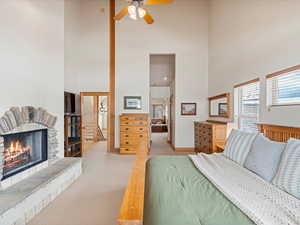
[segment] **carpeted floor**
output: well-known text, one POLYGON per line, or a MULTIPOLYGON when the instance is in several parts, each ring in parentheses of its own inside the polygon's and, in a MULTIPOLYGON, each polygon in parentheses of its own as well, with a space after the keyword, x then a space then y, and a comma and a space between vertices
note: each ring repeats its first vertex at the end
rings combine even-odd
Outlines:
MULTIPOLYGON (((130 156, 115 154, 110 154, 106 153, 106 143, 97 143, 95 144, 89 144, 86 148, 85 154, 83 158, 83 173, 77 181, 30 222, 30 225, 112 225, 116 224, 116 219, 129 176, 134 156, 130 156)), ((151 155, 164 154, 188 154, 187 152, 179 153, 175 153, 167 142, 165 134, 155 133, 152 137, 151 155)))

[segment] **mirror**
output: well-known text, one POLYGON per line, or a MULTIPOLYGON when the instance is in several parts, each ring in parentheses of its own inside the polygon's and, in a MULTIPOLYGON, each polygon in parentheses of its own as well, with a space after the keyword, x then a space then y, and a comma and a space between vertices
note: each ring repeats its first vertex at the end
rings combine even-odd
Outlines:
POLYGON ((224 94, 223 94, 215 96, 209 98, 209 116, 212 117, 219 117, 230 118, 231 114, 231 108, 230 93, 226 93, 224 94))

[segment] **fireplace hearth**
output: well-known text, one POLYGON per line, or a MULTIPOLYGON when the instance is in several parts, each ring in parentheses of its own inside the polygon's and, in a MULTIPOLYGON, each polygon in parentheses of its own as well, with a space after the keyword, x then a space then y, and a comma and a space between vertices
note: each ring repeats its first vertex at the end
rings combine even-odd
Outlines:
POLYGON ((19 133, 3 135, 4 140, 3 169, 3 174, 2 180, 3 180, 9 177, 47 160, 48 151, 47 148, 47 129, 43 129, 39 130, 29 131, 19 133))

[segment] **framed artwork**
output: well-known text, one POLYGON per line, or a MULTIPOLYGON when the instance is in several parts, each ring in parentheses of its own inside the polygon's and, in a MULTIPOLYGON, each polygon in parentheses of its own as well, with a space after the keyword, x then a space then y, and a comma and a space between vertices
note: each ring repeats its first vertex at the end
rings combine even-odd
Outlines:
POLYGON ((124 99, 124 109, 129 110, 141 110, 142 108, 142 97, 140 96, 125 96, 124 99))
POLYGON ((196 113, 197 109, 197 104, 195 103, 181 103, 181 115, 190 116, 192 116, 196 115, 197 111, 196 113))
POLYGON ((165 115, 165 108, 163 104, 154 104, 152 105, 153 107, 153 111, 152 118, 155 119, 164 119, 165 115))
POLYGON ((228 111, 228 104, 226 103, 219 103, 219 115, 223 116, 221 115, 227 115, 228 111))

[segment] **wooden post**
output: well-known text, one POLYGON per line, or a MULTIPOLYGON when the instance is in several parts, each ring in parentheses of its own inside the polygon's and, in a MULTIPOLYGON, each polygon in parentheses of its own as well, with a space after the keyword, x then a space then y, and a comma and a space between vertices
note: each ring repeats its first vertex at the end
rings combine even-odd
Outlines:
POLYGON ((109 151, 111 152, 115 151, 115 22, 114 18, 115 14, 115 0, 110 0, 109 5, 109 37, 110 41, 109 46, 109 85, 110 95, 109 102, 110 100, 109 120, 109 124, 108 124, 110 128, 108 137, 109 141, 109 151))

